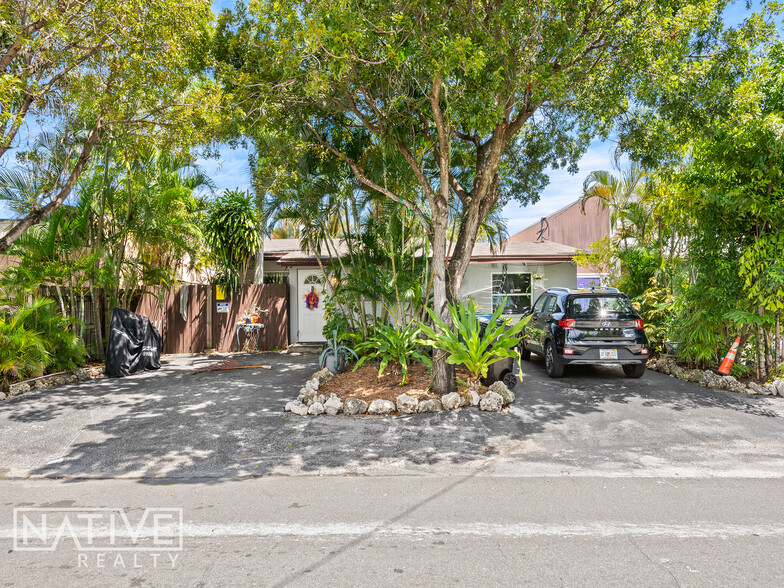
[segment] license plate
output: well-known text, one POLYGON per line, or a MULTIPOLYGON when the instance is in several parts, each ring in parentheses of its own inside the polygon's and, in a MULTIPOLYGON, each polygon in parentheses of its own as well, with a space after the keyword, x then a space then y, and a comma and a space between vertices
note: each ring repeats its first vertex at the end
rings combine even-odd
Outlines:
POLYGON ((613 359, 617 359, 617 349, 600 349, 600 359, 609 360, 613 359))

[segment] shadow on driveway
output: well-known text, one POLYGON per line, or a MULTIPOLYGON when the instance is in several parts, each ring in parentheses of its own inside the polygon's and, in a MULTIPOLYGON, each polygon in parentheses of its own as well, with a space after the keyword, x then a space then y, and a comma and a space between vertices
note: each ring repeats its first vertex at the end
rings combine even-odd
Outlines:
POLYGON ((499 415, 471 409, 433 414, 381 418, 313 417, 303 418, 283 412, 284 403, 294 398, 302 384, 316 369, 316 357, 275 354, 234 355, 244 365, 273 364, 273 371, 254 369, 194 373, 196 369, 221 357, 167 356, 161 370, 121 379, 105 379, 34 392, 0 403, 0 438, 4 439, 0 475, 7 477, 40 476, 62 478, 137 478, 168 483, 211 482, 268 474, 402 474, 463 475, 496 460, 520 475, 529 475, 537 464, 566 468, 614 467, 634 469, 650 467, 744 463, 784 470, 784 420, 778 418, 776 401, 710 390, 650 372, 639 380, 626 379, 619 368, 575 367, 561 380, 548 379, 539 360, 524 364, 525 380, 515 391, 518 397, 508 412, 499 415))

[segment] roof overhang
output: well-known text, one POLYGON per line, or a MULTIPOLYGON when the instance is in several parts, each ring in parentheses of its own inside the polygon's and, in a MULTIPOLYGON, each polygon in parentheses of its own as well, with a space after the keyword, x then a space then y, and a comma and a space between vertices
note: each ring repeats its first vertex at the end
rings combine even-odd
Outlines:
POLYGON ((568 254, 561 254, 559 255, 542 255, 538 256, 532 255, 517 256, 513 255, 507 256, 503 255, 487 256, 480 256, 472 257, 470 263, 541 263, 548 262, 552 263, 573 262, 573 256, 568 254))

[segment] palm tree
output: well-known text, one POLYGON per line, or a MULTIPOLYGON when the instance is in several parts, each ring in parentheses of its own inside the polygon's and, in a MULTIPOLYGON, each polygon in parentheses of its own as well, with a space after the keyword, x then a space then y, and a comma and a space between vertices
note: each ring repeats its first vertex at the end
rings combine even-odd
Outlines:
POLYGON ((627 223, 633 219, 635 223, 640 222, 637 214, 646 210, 634 204, 639 203, 644 192, 649 173, 634 162, 629 167, 620 171, 620 178, 608 171, 602 170, 591 172, 586 178, 583 184, 583 194, 581 198, 581 209, 585 214, 585 206, 590 200, 597 199, 601 207, 610 211, 610 234, 618 236, 627 248, 627 223))

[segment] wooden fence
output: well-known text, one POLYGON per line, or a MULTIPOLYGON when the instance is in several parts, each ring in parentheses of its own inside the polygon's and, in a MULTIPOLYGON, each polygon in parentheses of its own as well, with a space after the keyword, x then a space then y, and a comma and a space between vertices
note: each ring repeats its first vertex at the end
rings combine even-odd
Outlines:
MULTIPOLYGON (((222 352, 237 351, 236 325, 244 311, 257 307, 269 310, 269 314, 262 314, 259 319, 265 326, 260 330, 257 343, 253 340, 251 347, 262 351, 285 349, 289 343, 288 311, 289 297, 289 284, 252 284, 239 287, 227 301, 216 301, 215 286, 196 285, 177 287, 164 294, 161 299, 151 294, 145 294, 139 300, 135 312, 149 318, 162 334, 162 353, 195 353, 202 352, 211 347, 222 352), (227 312, 217 312, 219 302, 227 312)), ((248 334, 240 331, 240 347, 244 347, 248 334)))

